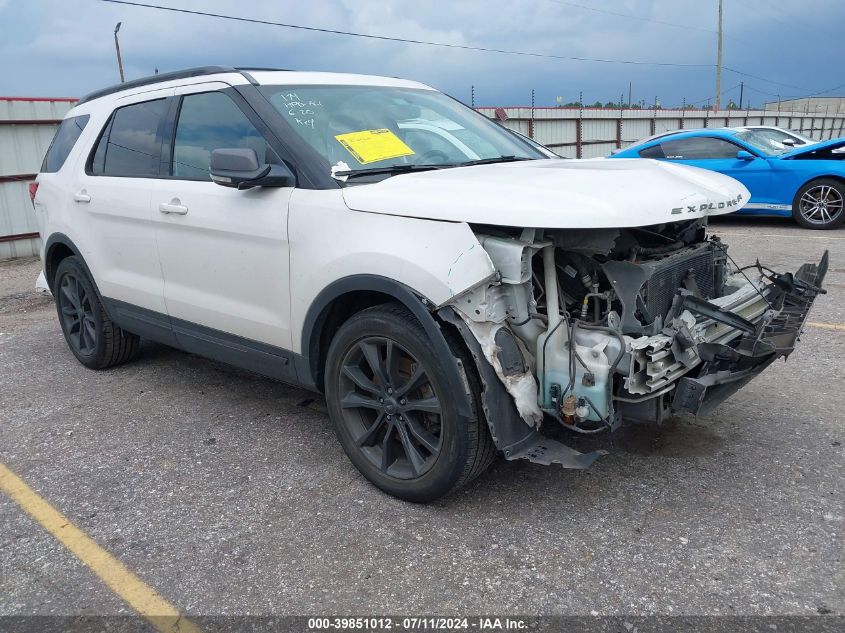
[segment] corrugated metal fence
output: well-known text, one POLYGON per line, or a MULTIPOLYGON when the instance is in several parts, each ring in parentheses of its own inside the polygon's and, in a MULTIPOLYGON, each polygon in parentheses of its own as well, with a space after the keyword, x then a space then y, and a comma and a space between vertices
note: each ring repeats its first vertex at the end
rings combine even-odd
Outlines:
MULTIPOLYGON (((561 155, 573 158, 588 158, 604 156, 637 140, 661 132, 682 129, 747 125, 771 125, 796 130, 819 140, 845 135, 845 116, 824 115, 763 111, 724 111, 632 110, 516 107, 498 108, 477 108, 483 114, 501 121, 506 126, 535 139, 561 155)), ((39 246, 37 229, 28 193, 28 183, 34 179, 57 125, 76 100, 65 98, 20 98, 0 97, 0 259, 37 255, 39 246)))
POLYGON ((818 140, 841 137, 845 132, 845 116, 769 112, 763 111, 641 110, 509 107, 505 108, 482 107, 476 109, 486 116, 499 120, 507 127, 533 138, 562 156, 573 158, 591 158, 605 156, 640 139, 666 131, 706 127, 710 128, 752 125, 769 125, 795 130, 818 140))
POLYGON ((0 259, 37 255, 39 247, 37 228, 28 192, 28 184, 35 178, 58 123, 77 100, 65 98, 26 98, 0 97, 0 259))

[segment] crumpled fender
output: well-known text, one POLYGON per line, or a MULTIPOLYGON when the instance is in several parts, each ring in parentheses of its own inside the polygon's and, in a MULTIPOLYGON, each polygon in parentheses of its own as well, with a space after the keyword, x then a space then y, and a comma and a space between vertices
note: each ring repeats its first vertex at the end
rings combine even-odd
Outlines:
POLYGON ((566 468, 583 469, 588 467, 599 457, 607 451, 595 451, 588 453, 582 453, 557 441, 541 435, 536 429, 529 426, 520 416, 513 398, 508 392, 485 355, 477 339, 469 329, 465 321, 458 316, 452 308, 447 306, 436 312, 439 318, 455 327, 468 347, 478 371, 482 386, 481 401, 490 432, 496 446, 508 460, 524 459, 544 465, 557 463, 566 468))

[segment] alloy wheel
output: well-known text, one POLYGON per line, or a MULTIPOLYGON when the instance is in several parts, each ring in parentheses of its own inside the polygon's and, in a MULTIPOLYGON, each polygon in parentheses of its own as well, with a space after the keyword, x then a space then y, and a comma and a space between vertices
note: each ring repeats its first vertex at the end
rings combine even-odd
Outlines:
POLYGON ((799 209, 802 216, 809 224, 826 225, 836 221, 843 212, 843 199, 841 194, 835 187, 828 185, 818 185, 807 190, 801 197, 799 204, 799 209))
POLYGON ((338 380, 342 421, 354 443, 366 458, 383 473, 399 479, 415 479, 430 471, 442 449, 442 416, 441 403, 425 367, 406 349, 393 340, 385 337, 367 337, 354 344, 346 353, 338 380))
POLYGON ((58 294, 59 307, 63 325, 67 340, 78 352, 86 356, 95 352, 97 339, 96 324, 89 294, 82 282, 76 275, 66 274, 62 278, 58 294))

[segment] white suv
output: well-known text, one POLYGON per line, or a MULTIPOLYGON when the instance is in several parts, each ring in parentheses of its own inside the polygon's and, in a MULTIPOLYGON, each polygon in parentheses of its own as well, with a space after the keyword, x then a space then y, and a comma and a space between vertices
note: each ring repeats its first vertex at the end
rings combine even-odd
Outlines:
POLYGON ((100 370, 133 358, 143 337, 324 393, 340 441, 355 466, 377 487, 405 499, 428 502, 481 474, 499 450, 505 457, 583 469, 600 453, 583 454, 543 435, 543 425, 559 425, 575 434, 614 430, 626 417, 659 422, 672 411, 707 412, 778 357, 789 354, 824 277, 828 263, 806 264, 795 274, 776 274, 764 267, 733 273, 723 244, 706 236, 706 217, 738 210, 749 196, 742 184, 716 173, 648 160, 557 160, 442 93, 416 82, 368 76, 208 67, 161 75, 99 91, 81 100, 60 126, 32 192, 43 242, 42 261, 69 348, 84 366, 100 370))

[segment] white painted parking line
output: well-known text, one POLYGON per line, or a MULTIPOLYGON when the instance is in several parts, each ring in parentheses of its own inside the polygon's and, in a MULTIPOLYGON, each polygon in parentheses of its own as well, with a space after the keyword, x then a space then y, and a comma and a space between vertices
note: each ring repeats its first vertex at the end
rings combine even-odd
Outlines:
POLYGON ((845 331, 845 324, 833 324, 818 322, 807 322, 805 326, 821 329, 831 330, 838 331, 845 331))
POLYGON ((782 238, 791 240, 798 239, 831 240, 845 240, 845 236, 815 235, 807 235, 790 233, 788 234, 776 234, 749 232, 736 232, 715 230, 711 227, 711 233, 717 234, 721 236, 758 237, 775 238, 782 238))

